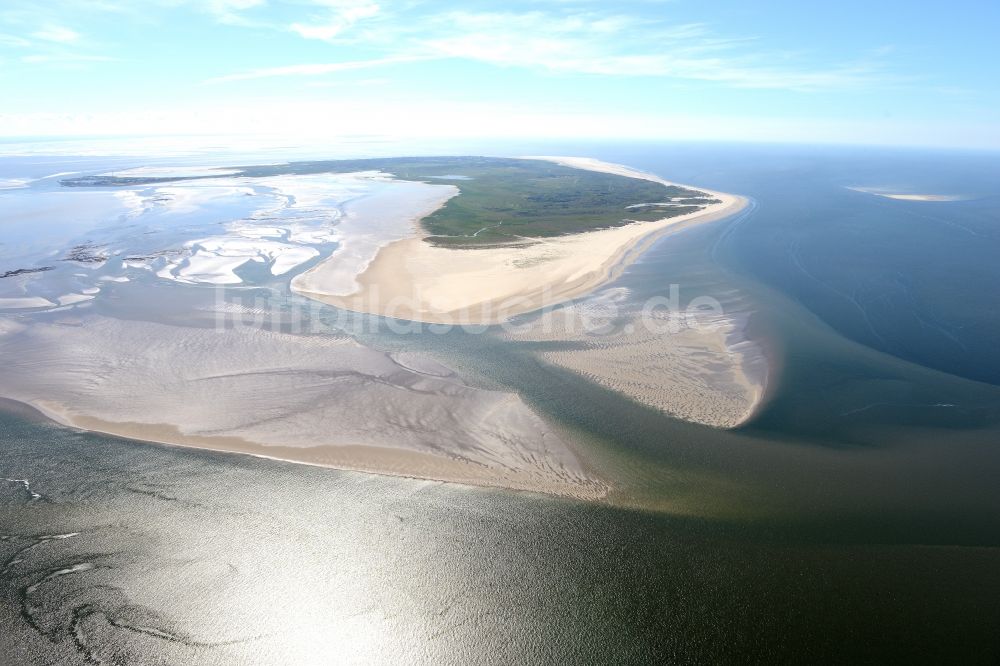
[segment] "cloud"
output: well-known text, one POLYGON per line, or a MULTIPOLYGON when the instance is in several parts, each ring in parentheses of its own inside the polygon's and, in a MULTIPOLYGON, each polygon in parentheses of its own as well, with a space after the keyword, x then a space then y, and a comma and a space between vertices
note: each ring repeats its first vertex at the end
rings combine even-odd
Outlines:
POLYGON ((336 38, 362 20, 373 17, 381 11, 375 0, 304 0, 268 2, 268 0, 147 0, 152 4, 169 8, 185 6, 209 15, 220 23, 228 25, 285 32, 291 31, 306 39, 330 41, 336 38), (289 22, 289 18, 276 18, 290 12, 301 14, 305 11, 310 12, 306 19, 289 22))
POLYGON ((93 62, 104 62, 115 61, 116 59, 111 57, 98 55, 70 53, 47 53, 45 54, 36 54, 26 55, 20 58, 21 62, 32 64, 41 64, 78 65, 93 62))
POLYGON ((75 31, 65 27, 51 24, 45 26, 32 34, 33 37, 40 40, 65 44, 74 43, 80 40, 81 35, 75 31))
POLYGON ((661 77, 714 82, 742 88, 813 90, 860 86, 880 80, 879 53, 871 55, 867 61, 819 67, 797 65, 784 54, 772 54, 753 50, 753 38, 721 38, 712 34, 704 24, 697 23, 668 26, 638 22, 627 16, 582 14, 558 16, 540 12, 514 13, 481 13, 453 12, 440 17, 439 21, 450 27, 437 36, 422 40, 420 48, 436 56, 477 61, 504 67, 532 68, 558 72, 616 76, 661 77))
POLYGON ((290 25, 290 29, 304 38, 329 41, 339 36, 360 21, 376 16, 380 10, 379 5, 370 0, 316 0, 315 3, 327 9, 324 13, 313 17, 313 22, 307 23, 296 22, 290 25))
POLYGON ((23 48, 31 45, 30 41, 21 37, 13 35, 0 33, 0 47, 14 47, 23 48))
MULTIPOLYGON (((884 65, 892 50, 887 47, 860 54, 856 60, 836 62, 816 52, 788 53, 766 50, 755 37, 720 35, 704 22, 670 23, 664 13, 632 12, 620 5, 604 10, 599 2, 549 3, 544 10, 504 11, 440 10, 438 4, 414 1, 380 7, 376 0, 181 0, 154 0, 161 7, 190 7, 226 24, 288 32, 306 39, 364 47, 372 59, 298 64, 260 69, 211 78, 205 84, 285 76, 320 76, 331 73, 425 59, 470 61, 496 66, 554 73, 615 77, 639 77, 708 82, 731 88, 776 89, 803 91, 851 89, 900 81, 889 76, 884 65)), ((37 43, 70 44, 81 41, 81 34, 60 25, 46 24, 31 36, 37 43)), ((0 35, 0 46, 31 46, 29 39, 0 35)))
MULTIPOLYGON (((305 64, 255 70, 211 79, 210 83, 281 76, 315 76, 341 71, 423 59, 475 61, 500 67, 530 69, 557 73, 615 77, 640 77, 709 82, 733 88, 772 89, 806 91, 850 89, 891 82, 881 65, 887 50, 866 53, 859 61, 817 65, 818 57, 761 50, 756 38, 719 36, 703 23, 670 23, 621 13, 574 11, 477 12, 461 11, 392 17, 379 23, 376 29, 356 31, 350 42, 398 54, 371 60, 324 64, 305 64)), ((292 29, 303 37, 331 41, 339 39, 347 29, 378 14, 378 6, 368 0, 313 0, 330 11, 320 23, 292 24, 292 29)))
POLYGON ((265 78, 299 76, 316 76, 340 72, 372 68, 401 63, 417 61, 426 58, 411 56, 394 56, 379 59, 352 61, 330 63, 302 64, 259 69, 207 79, 202 83, 209 84, 214 84, 265 78))
POLYGON ((266 0, 208 0, 201 3, 202 7, 217 20, 222 23, 233 25, 251 25, 251 23, 244 17, 242 13, 248 10, 260 7, 266 4, 266 0))

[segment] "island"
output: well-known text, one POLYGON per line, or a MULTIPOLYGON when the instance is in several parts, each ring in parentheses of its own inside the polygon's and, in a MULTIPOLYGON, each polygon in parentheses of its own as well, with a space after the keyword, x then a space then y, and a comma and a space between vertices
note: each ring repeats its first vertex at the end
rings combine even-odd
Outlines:
MULTIPOLYGON (((437 185, 440 196, 428 198, 414 213, 411 237, 393 240, 380 249, 364 271, 346 289, 334 257, 293 278, 290 288, 297 293, 344 309, 413 321, 447 324, 497 324, 517 315, 574 299, 613 279, 662 234, 734 214, 747 204, 743 197, 680 185, 634 169, 587 158, 555 157, 519 158, 477 157, 400 157, 304 162, 219 169, 217 173, 236 178, 262 178, 291 175, 376 172, 398 179, 437 185)), ((131 186, 218 177, 209 170, 186 176, 91 176, 62 180, 64 186, 131 186)))

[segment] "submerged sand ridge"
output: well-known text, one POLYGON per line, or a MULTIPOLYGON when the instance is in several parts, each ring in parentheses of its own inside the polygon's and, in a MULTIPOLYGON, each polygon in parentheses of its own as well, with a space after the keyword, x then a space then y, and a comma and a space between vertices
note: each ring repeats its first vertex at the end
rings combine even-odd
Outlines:
MULTIPOLYGON (((460 249, 434 246, 424 240, 417 224, 411 237, 384 246, 357 280, 358 290, 344 294, 335 260, 331 258, 292 280, 292 290, 302 295, 343 309, 415 321, 446 324, 497 324, 514 316, 580 297, 616 277, 661 235, 686 227, 727 217, 741 210, 748 203, 743 197, 700 189, 719 202, 706 204, 701 210, 661 220, 548 238, 524 238, 502 247, 460 249)), ((629 168, 585 158, 536 157, 572 167, 655 181, 669 186, 675 184, 629 168)))

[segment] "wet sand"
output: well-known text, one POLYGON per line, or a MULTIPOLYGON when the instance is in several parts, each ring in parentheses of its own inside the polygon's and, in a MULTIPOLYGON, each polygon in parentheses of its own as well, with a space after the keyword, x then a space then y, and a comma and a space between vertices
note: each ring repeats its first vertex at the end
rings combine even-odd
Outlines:
POLYGON ((517 394, 473 387, 437 361, 411 354, 401 361, 344 337, 291 335, 255 329, 201 329, 91 316, 80 319, 25 324, 0 320, 0 353, 6 360, 0 383, 0 396, 29 404, 64 425, 130 438, 252 455, 353 470, 527 490, 591 499, 605 495, 608 486, 589 470, 565 434, 538 416, 517 394))
POLYGON ((541 348, 538 355, 548 363, 570 370, 586 379, 674 417, 719 428, 735 428, 750 420, 765 399, 769 362, 760 346, 745 337, 746 315, 687 316, 683 313, 645 312, 629 302, 626 288, 609 288, 566 307, 545 312, 509 331, 506 337, 517 342, 552 343, 552 349, 541 348))

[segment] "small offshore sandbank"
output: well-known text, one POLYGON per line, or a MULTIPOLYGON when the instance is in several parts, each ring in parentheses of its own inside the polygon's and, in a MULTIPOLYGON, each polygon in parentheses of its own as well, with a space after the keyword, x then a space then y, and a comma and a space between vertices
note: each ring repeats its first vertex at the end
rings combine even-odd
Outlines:
POLYGON ((850 190, 896 200, 907 201, 934 202, 953 202, 966 200, 967 197, 961 195, 943 194, 917 193, 900 193, 894 192, 880 188, 854 187, 846 187, 850 190))
MULTIPOLYGON (((415 222, 412 236, 386 245, 357 279, 358 289, 345 295, 337 263, 332 257, 292 280, 292 290, 301 295, 348 310, 426 323, 484 325, 501 323, 514 316, 561 303, 588 293, 617 276, 663 234, 732 215, 748 205, 744 197, 696 188, 718 200, 698 211, 652 222, 637 222, 618 227, 549 238, 526 238, 521 242, 502 247, 459 249, 432 246, 421 237, 422 231, 415 222)), ((566 166, 649 180, 669 186, 675 184, 633 169, 586 158, 536 157, 566 166)))

